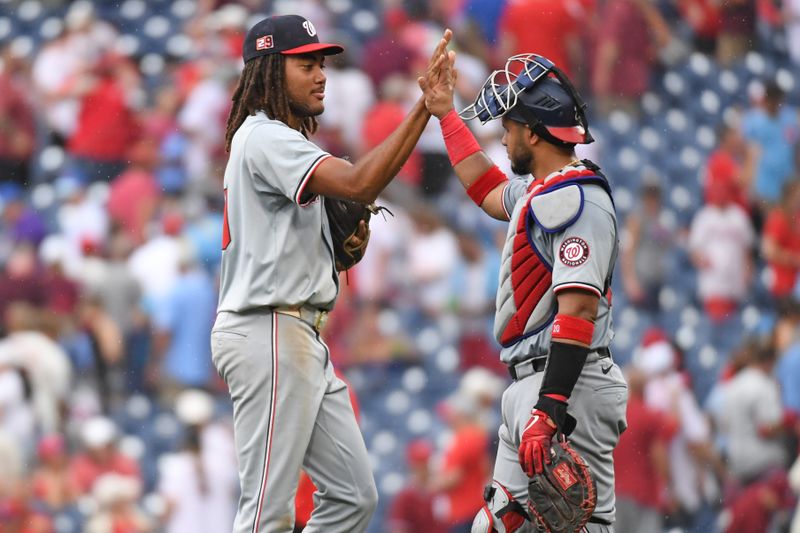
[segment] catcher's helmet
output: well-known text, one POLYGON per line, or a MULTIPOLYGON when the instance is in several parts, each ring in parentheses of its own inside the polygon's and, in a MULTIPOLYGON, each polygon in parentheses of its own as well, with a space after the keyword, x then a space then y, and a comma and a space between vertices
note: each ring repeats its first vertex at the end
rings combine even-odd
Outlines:
POLYGON ((485 82, 475 101, 459 114, 465 119, 479 118, 482 123, 505 116, 512 120, 528 125, 533 132, 550 142, 559 145, 588 144, 594 140, 589 132, 585 111, 586 105, 569 80, 550 60, 536 54, 520 54, 508 59, 504 69, 493 72, 485 82))

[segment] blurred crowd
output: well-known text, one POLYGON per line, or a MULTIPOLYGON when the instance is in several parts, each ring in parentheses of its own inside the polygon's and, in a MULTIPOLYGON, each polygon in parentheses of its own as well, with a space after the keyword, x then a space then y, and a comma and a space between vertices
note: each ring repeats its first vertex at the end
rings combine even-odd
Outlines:
MULTIPOLYGON (((454 29, 459 106, 470 103, 488 75, 514 53, 539 52, 567 71, 588 103, 596 143, 578 151, 605 168, 615 190, 623 244, 613 293, 619 336, 611 351, 627 373, 631 393, 628 425, 616 454, 618 532, 800 531, 798 440, 800 436, 800 147, 800 0, 316 0, 170 1, 2 0, 0 9, 0 532, 219 533, 232 521, 238 488, 228 394, 210 361, 209 331, 215 315, 223 203, 224 127, 241 64, 241 45, 246 29, 266 14, 296 12, 311 19, 323 38, 347 48, 327 63, 326 109, 314 141, 334 155, 357 158, 388 136, 420 94, 415 81, 445 26, 454 29), (681 117, 699 104, 712 112, 695 161, 678 171, 665 128, 681 129, 681 117), (695 95, 674 81, 686 64, 720 75, 695 95), (735 86, 731 105, 721 105, 714 84, 747 72, 762 73, 751 84, 735 86), (662 165, 625 165, 625 158, 655 147, 662 165), (676 98, 669 113, 653 103, 663 86, 676 98)), ((491 330, 505 224, 485 218, 467 199, 451 168, 435 119, 400 174, 380 200, 395 216, 374 217, 368 255, 342 279, 342 294, 324 332, 335 364, 356 395, 382 498, 371 532, 466 531, 479 507, 494 455, 500 396, 509 379, 491 330)), ((472 128, 486 152, 511 176, 498 124, 472 128)), ((312 487, 306 479, 298 497, 298 529, 308 516, 312 487)))

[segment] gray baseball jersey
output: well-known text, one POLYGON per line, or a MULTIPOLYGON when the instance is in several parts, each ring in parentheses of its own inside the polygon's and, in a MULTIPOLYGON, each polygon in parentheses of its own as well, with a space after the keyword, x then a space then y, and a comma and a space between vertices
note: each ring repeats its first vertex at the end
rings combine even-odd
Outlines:
MULTIPOLYGON (((611 532, 614 518, 614 478, 612 453, 625 426, 627 387, 620 369, 595 350, 608 347, 613 337, 608 289, 618 249, 616 219, 613 204, 605 181, 583 165, 566 167, 542 180, 511 180, 503 192, 503 203, 510 220, 507 242, 503 251, 495 321, 495 333, 502 346, 501 358, 508 365, 549 354, 552 322, 557 312, 557 292, 565 288, 579 288, 597 294, 600 299, 590 353, 569 401, 568 411, 577 419, 577 427, 570 437, 572 444, 587 462, 597 481, 597 508, 587 530, 594 532, 611 532)), ((501 408, 502 423, 499 432, 499 445, 493 475, 520 503, 527 500, 528 477, 519 465, 518 450, 521 437, 537 399, 544 372, 537 372, 513 383, 504 393, 501 408)), ((520 531, 532 531, 531 523, 527 523, 520 531)))
POLYGON ((298 307, 304 305, 325 309, 332 309, 338 290, 338 277, 334 267, 330 234, 322 200, 304 193, 306 184, 320 163, 331 156, 295 130, 278 121, 269 119, 262 111, 247 117, 234 136, 224 178, 226 200, 224 237, 220 277, 219 311, 239 312, 266 306, 298 307))
MULTIPOLYGON (((597 294, 600 300, 591 348, 608 347, 613 337, 608 288, 618 252, 617 229, 614 207, 609 195, 600 185, 571 183, 570 178, 581 177, 567 173, 555 173, 541 182, 519 179, 510 181, 503 194, 503 204, 511 220, 502 256, 499 288, 496 303, 495 334, 502 345, 501 358, 506 365, 548 353, 551 340, 550 326, 557 310, 556 297, 558 291, 565 288, 581 288, 597 294)), ((582 166, 566 168, 587 177, 594 174, 582 166)))
POLYGON ((306 528, 307 532, 364 532, 377 503, 377 493, 369 466, 369 459, 344 382, 335 375, 327 347, 319 335, 319 311, 333 308, 339 285, 323 201, 304 191, 318 165, 330 156, 297 131, 260 113, 247 118, 235 133, 224 181, 226 198, 219 307, 211 336, 212 360, 231 393, 241 492, 233 533, 288 533, 294 530, 294 500, 302 467, 317 486, 314 511, 306 528))

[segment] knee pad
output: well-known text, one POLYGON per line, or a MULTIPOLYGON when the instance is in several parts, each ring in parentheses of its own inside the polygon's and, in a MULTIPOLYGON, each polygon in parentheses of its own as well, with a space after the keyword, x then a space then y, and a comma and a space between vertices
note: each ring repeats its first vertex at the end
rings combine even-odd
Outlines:
POLYGON ((497 481, 493 481, 491 485, 486 486, 484 490, 484 499, 486 503, 476 516, 472 524, 471 533, 513 533, 521 528, 529 518, 523 506, 517 502, 508 490, 497 481))

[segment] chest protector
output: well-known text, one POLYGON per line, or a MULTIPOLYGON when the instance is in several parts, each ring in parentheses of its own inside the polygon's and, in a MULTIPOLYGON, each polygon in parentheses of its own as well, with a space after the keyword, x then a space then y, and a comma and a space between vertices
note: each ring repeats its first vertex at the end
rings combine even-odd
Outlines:
POLYGON ((593 184, 600 186, 611 196, 610 186, 597 167, 587 161, 584 167, 570 167, 548 178, 547 183, 540 179, 531 183, 520 208, 516 209, 510 224, 514 231, 509 230, 509 238, 504 248, 494 330, 495 336, 502 346, 508 347, 527 337, 537 334, 551 323, 557 311, 555 296, 552 289, 552 265, 545 259, 537 246, 546 244, 541 239, 535 243, 533 236, 533 225, 538 225, 545 234, 563 231, 578 219, 583 209, 583 193, 581 185, 593 184))

